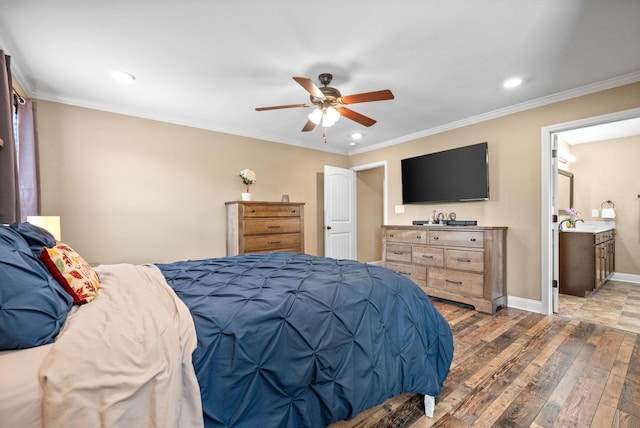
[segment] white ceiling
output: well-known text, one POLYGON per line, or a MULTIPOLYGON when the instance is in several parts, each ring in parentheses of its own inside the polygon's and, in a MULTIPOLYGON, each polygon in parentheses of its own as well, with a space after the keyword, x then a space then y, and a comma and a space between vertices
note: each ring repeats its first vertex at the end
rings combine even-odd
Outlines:
POLYGON ((183 2, 163 0, 109 1, 85 0, 0 0, 0 47, 11 56, 14 76, 30 97, 122 113, 272 141, 344 153, 355 153, 416 138, 461 124, 640 80, 640 1, 636 0, 406 0, 401 2, 362 0, 312 2, 300 0, 187 0, 183 2), (395 100, 349 105, 354 110, 379 121, 368 129, 343 117, 327 131, 327 143, 323 142, 321 126, 311 132, 301 133, 311 107, 257 112, 254 107, 309 102, 308 93, 291 78, 298 75, 314 79, 323 71, 334 74, 332 85, 346 95, 390 88, 395 100), (115 69, 135 74, 137 80, 131 85, 118 84, 110 78, 115 69), (519 75, 524 85, 510 91, 502 88, 503 79, 519 75), (348 147, 354 130, 365 134, 356 147, 348 147))
POLYGON ((640 135, 640 118, 634 118, 596 125, 561 132, 558 134, 560 138, 569 144, 579 144, 588 143, 640 135))

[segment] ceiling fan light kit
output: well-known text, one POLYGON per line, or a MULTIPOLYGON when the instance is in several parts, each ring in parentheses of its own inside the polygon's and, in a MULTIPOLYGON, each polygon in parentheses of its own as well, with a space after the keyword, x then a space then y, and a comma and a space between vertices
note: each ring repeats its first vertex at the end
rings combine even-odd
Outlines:
POLYGON ((317 108, 311 113, 308 115, 308 119, 316 125, 322 124, 323 127, 329 127, 334 125, 341 116, 339 112, 333 107, 329 106, 330 107, 317 108))
POLYGON ((323 73, 319 75, 319 81, 324 86, 318 87, 311 79, 304 77, 293 77, 293 79, 305 89, 310 95, 310 103, 300 104, 294 104, 265 107, 257 107, 255 111, 261 111, 290 108, 299 108, 315 106, 317 108, 308 115, 308 120, 302 129, 304 133, 312 130, 318 125, 322 124, 323 127, 329 127, 334 125, 341 116, 343 116, 364 126, 369 127, 377 122, 373 119, 354 111, 346 107, 346 105, 365 102, 388 100, 394 99, 393 93, 388 89, 371 92, 342 96, 339 90, 328 86, 334 77, 329 73, 323 73))

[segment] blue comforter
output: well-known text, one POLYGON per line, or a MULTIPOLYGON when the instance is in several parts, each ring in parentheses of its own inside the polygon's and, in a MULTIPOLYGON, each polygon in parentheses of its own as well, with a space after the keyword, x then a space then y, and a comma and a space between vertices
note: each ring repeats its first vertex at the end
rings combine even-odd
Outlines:
POLYGON ((443 382, 448 373, 453 354, 452 334, 448 324, 419 287, 403 276, 385 268, 349 261, 289 253, 269 253, 157 265, 177 294, 189 308, 196 326, 198 345, 192 359, 201 388, 205 427, 322 427, 339 420, 352 418, 358 413, 402 392, 412 392, 438 396, 443 382))

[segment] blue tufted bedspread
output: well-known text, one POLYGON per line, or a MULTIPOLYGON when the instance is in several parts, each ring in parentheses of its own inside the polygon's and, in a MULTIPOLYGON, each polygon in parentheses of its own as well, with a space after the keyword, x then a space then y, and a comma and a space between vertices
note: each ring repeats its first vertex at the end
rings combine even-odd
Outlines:
POLYGON ((438 396, 454 355, 451 329, 420 288, 403 276, 385 268, 356 262, 289 253, 269 253, 157 265, 173 289, 189 308, 196 326, 198 344, 193 359, 202 396, 205 427, 322 427, 339 420, 352 418, 360 412, 402 392, 412 392, 438 396))

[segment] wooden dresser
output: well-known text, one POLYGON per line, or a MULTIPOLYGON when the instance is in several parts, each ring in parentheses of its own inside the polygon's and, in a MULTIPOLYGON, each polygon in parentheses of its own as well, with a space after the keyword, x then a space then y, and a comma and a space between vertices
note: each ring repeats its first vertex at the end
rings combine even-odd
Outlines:
POLYGON ((284 251, 304 253, 304 203, 260 202, 231 201, 226 203, 227 241, 227 256, 251 253, 261 253, 273 251, 284 251))
POLYGON ((506 227, 448 226, 383 226, 383 266, 392 269, 409 277, 429 295, 472 305, 478 311, 492 313, 507 304, 506 283, 506 227))

